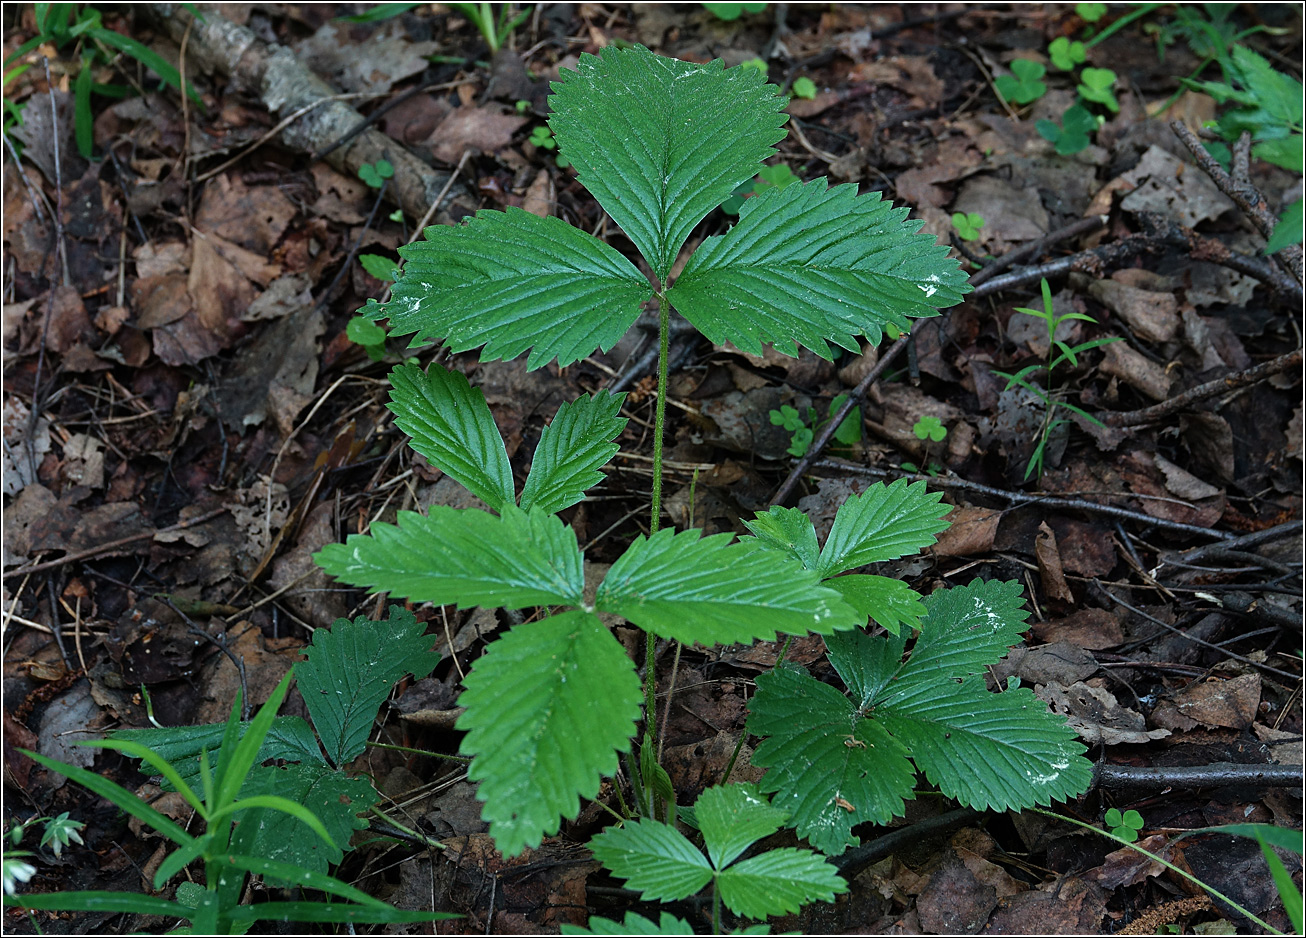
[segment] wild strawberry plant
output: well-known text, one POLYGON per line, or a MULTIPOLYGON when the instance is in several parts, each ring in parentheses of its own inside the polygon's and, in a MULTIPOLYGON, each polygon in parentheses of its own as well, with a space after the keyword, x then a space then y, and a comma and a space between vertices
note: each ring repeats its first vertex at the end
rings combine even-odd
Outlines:
MULTIPOLYGON (((674 308, 710 339, 757 353, 765 342, 792 353, 799 344, 832 358, 831 343, 853 351, 959 300, 967 288, 957 264, 899 208, 823 180, 766 189, 744 203, 731 230, 704 238, 673 283, 670 275, 692 230, 742 184, 754 178, 784 132, 783 99, 757 70, 678 62, 636 47, 587 56, 553 86, 551 127, 562 153, 647 266, 647 276, 622 251, 560 221, 516 210, 480 212, 465 225, 430 227, 423 242, 399 249, 405 263, 386 303, 364 310, 418 343, 441 337, 454 352, 480 348, 483 360, 527 356, 528 368, 569 364, 616 343, 651 299, 661 323, 650 535, 636 538, 588 600, 576 533, 556 515, 583 498, 617 450, 623 396, 601 392, 564 405, 544 432, 521 491, 485 398, 461 375, 438 366, 395 369, 390 407, 417 452, 484 501, 490 510, 433 507, 426 515, 407 512, 316 554, 318 564, 341 581, 425 603, 544 610, 539 619, 518 625, 489 645, 465 681, 462 748, 498 848, 510 856, 557 832, 630 751, 640 722, 654 723, 654 639, 708 644, 771 640, 778 634, 821 633, 865 675, 885 673, 873 696, 852 703, 832 688, 803 691, 842 699, 842 733, 821 725, 810 732, 849 753, 874 743, 888 758, 885 789, 852 810, 861 819, 889 818, 910 794, 908 747, 958 747, 954 760, 909 751, 930 778, 969 802, 1016 806, 1060 796, 1086 786, 1088 776, 1063 727, 1023 695, 1001 698, 1005 723, 991 735, 1044 732, 1053 743, 984 775, 978 788, 949 769, 979 750, 922 699, 924 687, 955 708, 986 706, 974 673, 973 654, 949 651, 960 633, 968 648, 979 638, 968 630, 983 622, 986 661, 998 657, 997 638, 1014 641, 1016 587, 975 587, 925 601, 897 579, 846 572, 924 548, 944 525, 939 499, 920 486, 883 486, 843 507, 823 550, 803 513, 779 507, 750 523, 753 539, 661 529, 660 486, 669 324, 674 308), (622 617, 648 634, 646 680, 599 617, 600 611, 622 617), (892 631, 925 625, 953 638, 922 639, 900 669, 907 636, 876 640, 861 631, 870 618, 892 631), (914 701, 926 712, 929 729, 902 729, 914 701), (1057 782, 1012 778, 1000 794, 1002 776, 1026 770, 1057 782), (883 704, 885 717, 868 721, 869 707, 883 704)), ((777 776, 763 784, 786 797, 767 817, 790 815, 795 801, 782 772, 802 773, 809 756, 800 749, 772 755, 777 776)), ((699 870, 673 890, 688 894, 712 880, 724 894, 737 852, 726 858, 684 860, 699 870)), ((674 794, 654 763, 647 730, 633 782, 674 794)), ((653 797, 637 797, 649 831, 657 831, 653 797)), ((857 762, 854 773, 880 771, 873 763, 857 762)), ((839 846, 834 833, 820 838, 823 849, 839 846)), ((624 841, 616 833, 595 847, 624 841)))

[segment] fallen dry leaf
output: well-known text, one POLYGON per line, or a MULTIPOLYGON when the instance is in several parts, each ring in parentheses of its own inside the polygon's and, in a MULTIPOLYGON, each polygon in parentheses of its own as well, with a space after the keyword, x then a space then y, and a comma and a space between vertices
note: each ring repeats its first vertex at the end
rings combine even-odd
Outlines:
POLYGON ((1073 603, 1074 597, 1065 579, 1061 558, 1057 548, 1056 536, 1046 522, 1042 522, 1035 540, 1035 555, 1044 591, 1048 598, 1073 603))

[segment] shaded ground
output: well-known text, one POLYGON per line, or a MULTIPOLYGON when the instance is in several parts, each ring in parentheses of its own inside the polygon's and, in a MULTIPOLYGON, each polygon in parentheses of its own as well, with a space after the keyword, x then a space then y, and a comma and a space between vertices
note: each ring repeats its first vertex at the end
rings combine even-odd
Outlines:
MULTIPOLYGON (((448 224, 478 209, 520 205, 630 245, 533 132, 547 115, 545 79, 616 39, 695 61, 767 58, 772 82, 811 78, 817 94, 791 103, 792 129, 776 160, 804 181, 823 176, 886 192, 974 263, 976 293, 942 317, 924 322, 863 403, 861 441, 818 454, 786 501, 810 511, 823 538, 837 505, 871 483, 925 470, 954 506, 952 528, 928 557, 887 570, 922 591, 991 576, 1025 583, 1035 625, 993 678, 1021 677, 1078 726, 1096 760, 1124 766, 1301 765, 1301 414, 1300 283, 1258 256, 1264 239, 1200 170, 1167 122, 1212 120, 1216 102, 1191 91, 1151 118, 1199 63, 1181 37, 1160 58, 1142 20, 1089 50, 1089 64, 1115 69, 1120 108, 1083 152, 1060 157, 1033 127, 1073 103, 1073 81, 1052 70, 1047 95, 1019 113, 1000 104, 990 82, 1014 56, 1043 58, 1049 39, 1081 36, 1085 24, 1067 7, 772 5, 766 13, 724 23, 697 6, 550 5, 537 10, 494 61, 469 23, 435 5, 371 26, 336 22, 356 4, 214 7, 309 66, 365 114, 402 97, 374 123, 391 158, 407 146, 441 187, 457 169, 433 221, 448 224), (1038 278, 1050 278, 1056 310, 1090 315, 1059 338, 1071 343, 1118 336, 1057 378, 1068 400, 1112 425, 1069 422, 1051 437, 1042 480, 1024 481, 1043 411, 995 375, 1045 360, 1046 329, 1016 308, 1039 305, 1038 278), (977 240, 960 241, 952 212, 982 216, 977 240), (1223 247, 1257 260, 1255 270, 1211 263, 1223 247), (926 416, 947 432, 935 442, 915 432, 926 416)), ((73 145, 72 60, 51 58, 62 162, 55 170, 49 88, 39 67, 18 76, 8 97, 26 104, 24 176, 4 164, 5 820, 66 811, 86 822, 85 847, 43 857, 30 889, 140 889, 164 854, 113 810, 13 751, 18 745, 93 767, 134 789, 150 783, 127 762, 68 746, 82 734, 148 724, 141 684, 165 726, 223 719, 245 670, 249 697, 262 701, 313 630, 384 605, 329 582, 310 562, 312 552, 401 509, 457 502, 461 490, 407 450, 385 407, 387 369, 344 336, 352 312, 385 288, 352 257, 395 252, 431 198, 392 222, 356 171, 361 147, 336 168, 283 140, 256 144, 281 120, 239 75, 213 79, 198 45, 188 71, 206 104, 184 108, 170 91, 94 104, 96 161, 80 160, 73 145), (48 220, 62 204, 62 241, 48 220)), ((807 931, 1080 932, 1196 926, 1224 918, 1175 877, 1039 816, 956 817, 934 798, 912 804, 907 836, 868 853, 848 896, 772 927, 807 931)), ((540 849, 507 863, 494 853, 460 765, 374 749, 357 764, 412 823, 450 846, 435 859, 402 844, 355 850, 340 875, 397 904, 463 912, 441 932, 536 932, 637 906, 582 848, 606 817, 593 806, 540 849)), ((728 531, 768 503, 793 467, 790 432, 770 419, 781 407, 822 415, 875 364, 874 351, 837 360, 743 355, 680 332, 674 346, 665 506, 672 524, 728 531)), ((486 395, 512 455, 529 453, 559 403, 600 387, 626 387, 631 423, 606 481, 568 515, 593 563, 614 561, 646 516, 654 380, 649 335, 637 328, 614 350, 563 370, 453 357, 486 395)), ((1107 806, 1140 811, 1145 842, 1282 929, 1287 923, 1255 843, 1208 836, 1169 846, 1174 831, 1237 821, 1302 826, 1299 791, 1234 781, 1094 791, 1066 809, 1096 824, 1107 806)), ((685 649, 675 678, 664 760, 684 804, 720 778, 743 729, 752 677, 775 662, 777 648, 685 649)), ((373 738, 439 752, 457 751, 452 725, 460 678, 501 623, 494 613, 417 608, 445 660, 431 678, 400 688, 373 738)), ((1283 28, 1250 41, 1300 79, 1300 9, 1293 5, 1239 7, 1235 25, 1283 28)), ((179 58, 156 12, 106 12, 106 24, 179 58)), ((114 917, 37 915, 43 931, 124 932, 153 926, 114 917)), ((1255 161, 1251 179, 1275 210, 1301 193, 1300 179, 1255 161)), ((5 54, 34 34, 31 8, 5 5, 5 54)), ((799 639, 789 655, 823 674, 823 644, 799 639)), ((725 230, 730 217, 714 211, 690 240, 725 230)), ((660 687, 670 686, 673 654, 659 659, 660 687)), ((745 749, 734 779, 756 777, 745 749)))

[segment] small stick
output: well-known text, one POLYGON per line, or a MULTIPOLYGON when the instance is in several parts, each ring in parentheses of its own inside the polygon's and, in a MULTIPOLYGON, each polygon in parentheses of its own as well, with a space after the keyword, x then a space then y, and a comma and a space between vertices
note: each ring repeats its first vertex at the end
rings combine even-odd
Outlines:
POLYGON ((1100 763, 1095 767, 1094 787, 1118 790, 1122 789, 1163 791, 1172 787, 1192 788, 1243 785, 1266 787, 1300 787, 1303 782, 1303 765, 1217 763, 1200 766, 1135 766, 1100 763))
POLYGON ((1181 394, 1155 405, 1129 412, 1104 412, 1095 416, 1110 427, 1135 427, 1154 422, 1209 398, 1250 385, 1275 374, 1300 368, 1302 364, 1302 350, 1298 349, 1261 364, 1197 386, 1181 394))
POLYGON ((1054 245, 1097 230, 1108 223, 1108 215, 1093 215, 1076 221, 1051 232, 1036 241, 1027 244, 1010 252, 979 270, 970 279, 971 287, 977 287, 997 274, 1028 258, 1041 256, 1045 251, 1054 245))

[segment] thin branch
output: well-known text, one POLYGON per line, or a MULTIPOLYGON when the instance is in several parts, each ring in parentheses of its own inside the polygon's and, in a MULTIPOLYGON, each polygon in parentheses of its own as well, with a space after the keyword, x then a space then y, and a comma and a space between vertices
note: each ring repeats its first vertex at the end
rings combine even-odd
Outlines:
POLYGON ((1161 792, 1171 788, 1197 788, 1242 785, 1273 787, 1300 788, 1303 783, 1303 765, 1293 765, 1217 763, 1203 766, 1185 766, 1179 767, 1114 765, 1102 763, 1095 767, 1094 787, 1116 790, 1145 790, 1161 792))
POLYGON ((1270 361, 1197 386, 1170 399, 1143 409, 1127 412, 1101 412, 1095 416, 1109 427, 1136 427, 1160 420, 1203 400, 1247 386, 1281 372, 1300 369, 1303 361, 1301 349, 1297 349, 1270 361))

